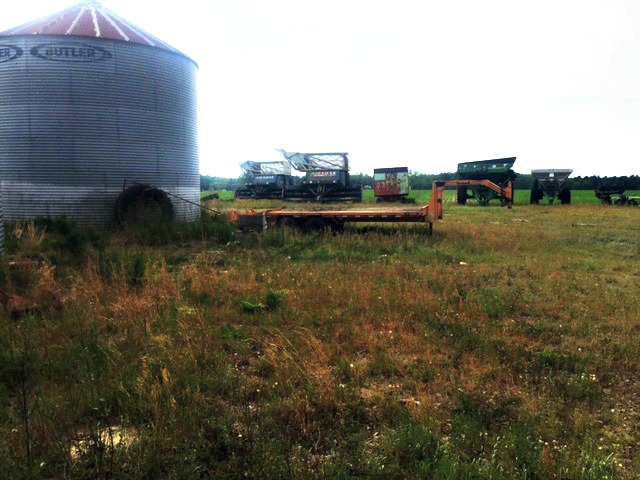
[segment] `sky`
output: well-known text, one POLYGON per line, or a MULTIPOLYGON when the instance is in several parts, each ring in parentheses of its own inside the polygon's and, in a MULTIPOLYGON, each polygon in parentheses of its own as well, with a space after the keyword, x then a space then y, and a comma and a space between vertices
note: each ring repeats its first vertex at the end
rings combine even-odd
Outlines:
MULTIPOLYGON (((239 177, 244 160, 263 161, 284 160, 276 148, 294 152, 349 152, 351 172, 372 174, 374 168, 405 166, 416 172, 432 174, 456 171, 457 163, 516 156, 514 171, 529 174, 531 169, 572 168, 574 176, 640 175, 640 4, 639 0, 234 0, 162 2, 143 0, 103 0, 102 5, 186 54, 198 63, 197 83, 200 173, 208 176, 239 177)), ((5 5, 0 21, 0 32, 76 4, 73 0, 33 0, 5 5)))

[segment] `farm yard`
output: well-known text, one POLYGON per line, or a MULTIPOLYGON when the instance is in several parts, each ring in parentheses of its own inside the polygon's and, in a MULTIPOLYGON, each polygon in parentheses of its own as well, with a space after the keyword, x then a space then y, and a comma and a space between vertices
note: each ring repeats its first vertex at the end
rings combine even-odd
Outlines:
MULTIPOLYGON (((572 193, 573 197, 572 204, 579 204, 600 205, 601 201, 596 197, 593 190, 574 190, 572 193)), ((409 196, 412 199, 419 205, 428 203, 431 194, 430 190, 412 190, 409 196)), ((530 190, 515 190, 514 195, 514 205, 529 205, 530 201, 530 190)), ((223 200, 232 200, 234 196, 232 191, 218 191, 214 192, 202 192, 203 197, 215 193, 223 200)), ((444 192, 444 202, 448 204, 456 204, 456 191, 449 189, 444 192)), ((363 203, 374 202, 375 198, 372 190, 363 190, 363 203)), ((261 203, 251 204, 266 208, 278 205, 271 202, 259 202, 261 203)), ((640 196, 640 191, 627 191, 626 194, 630 196, 640 196)), ((547 203, 546 198, 540 202, 541 206, 547 203)), ((491 205, 497 205, 496 201, 491 205)))
MULTIPOLYGON (((640 296, 640 208, 600 205, 592 192, 574 192, 572 205, 529 206, 528 192, 518 191, 513 209, 455 205, 455 191, 446 191, 444 218, 427 237, 425 225, 348 225, 343 234, 307 235, 284 228, 240 235, 229 222, 206 215, 198 223, 113 232, 77 227, 63 220, 7 225, 5 237, 6 251, 1 270, 4 312, 0 327, 0 478, 94 478, 159 479, 226 478, 632 479, 640 475, 640 296)), ((222 196, 205 204, 213 209, 278 206, 268 201, 233 201, 222 196)), ((419 205, 430 192, 413 192, 419 205)))

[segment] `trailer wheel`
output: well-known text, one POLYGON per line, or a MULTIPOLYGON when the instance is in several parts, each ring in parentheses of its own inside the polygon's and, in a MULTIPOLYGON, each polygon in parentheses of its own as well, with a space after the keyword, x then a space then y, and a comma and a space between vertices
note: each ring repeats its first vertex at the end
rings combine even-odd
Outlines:
POLYGON ((285 227, 293 229, 298 227, 298 224, 296 220, 292 217, 290 217, 284 216, 277 219, 277 225, 280 227, 285 227))
POLYGON ((489 199, 487 195, 485 194, 480 194, 478 197, 478 201, 481 206, 489 206, 489 199))
POLYGON ((460 205, 465 205, 467 201, 467 190, 466 186, 458 186, 457 191, 457 203, 460 205))
POLYGON ((304 222, 303 226, 303 230, 305 233, 309 233, 322 234, 326 232, 328 226, 324 219, 320 217, 310 217, 304 222))
POLYGON ((332 233, 343 233, 344 231, 345 226, 345 222, 340 220, 333 220, 331 223, 331 229, 332 233))
POLYGON ((530 204, 539 204, 540 200, 543 198, 544 194, 542 189, 534 187, 531 191, 530 198, 530 204))
POLYGON ((561 202, 562 205, 567 204, 567 205, 571 203, 571 190, 569 189, 564 189, 560 191, 558 196, 561 202))

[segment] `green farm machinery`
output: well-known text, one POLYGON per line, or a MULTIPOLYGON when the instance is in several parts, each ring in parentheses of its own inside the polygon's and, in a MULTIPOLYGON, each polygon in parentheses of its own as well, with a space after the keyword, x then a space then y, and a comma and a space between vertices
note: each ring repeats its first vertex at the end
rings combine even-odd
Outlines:
MULTIPOLYGON (((458 165, 457 176, 459 180, 470 180, 474 181, 487 180, 501 187, 505 187, 516 178, 516 174, 512 169, 517 157, 508 157, 499 159, 460 163, 458 165)), ((474 184, 470 185, 459 185, 457 188, 457 203, 464 206, 468 200, 475 200, 482 206, 488 206, 490 201, 496 199, 500 200, 502 206, 509 200, 501 193, 500 189, 492 189, 480 184, 474 184)))
POLYGON ((595 192, 596 197, 604 204, 613 205, 626 205, 635 206, 640 205, 640 197, 636 196, 631 196, 625 195, 625 187, 621 185, 611 185, 607 186, 602 186, 596 189, 595 192))
POLYGON ((549 204, 552 204, 556 198, 563 204, 571 204, 571 191, 567 183, 567 179, 574 170, 568 169, 538 169, 530 171, 534 178, 534 182, 530 196, 530 204, 538 204, 542 199, 546 197, 549 204))

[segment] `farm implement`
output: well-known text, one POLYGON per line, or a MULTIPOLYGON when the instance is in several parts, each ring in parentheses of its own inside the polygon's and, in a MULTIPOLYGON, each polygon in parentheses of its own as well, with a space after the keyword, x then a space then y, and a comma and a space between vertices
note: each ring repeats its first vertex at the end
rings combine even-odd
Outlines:
MULTIPOLYGON (((321 233, 329 230, 336 231, 341 231, 347 223, 409 222, 426 224, 428 233, 431 234, 435 222, 443 218, 443 192, 445 188, 454 186, 459 187, 461 181, 453 180, 449 181, 433 181, 431 197, 429 203, 420 207, 398 207, 359 209, 295 209, 281 208, 263 211, 250 210, 243 213, 230 215, 231 219, 237 221, 241 229, 265 230, 269 226, 298 228, 307 233, 321 233)), ((508 187, 502 189, 501 194, 509 200, 510 206, 513 196, 513 187, 510 181, 508 187)), ((464 181, 466 186, 485 186, 489 188, 490 181, 464 181)))
POLYGON ((571 191, 566 182, 573 170, 569 169, 537 169, 530 172, 535 178, 530 197, 530 204, 538 204, 542 199, 546 197, 549 204, 553 204, 556 197, 560 200, 561 204, 571 204, 571 191))
POLYGON ((626 205, 635 206, 640 205, 640 197, 636 196, 631 196, 625 195, 625 187, 621 185, 612 185, 608 186, 603 186, 596 189, 595 192, 596 197, 604 204, 613 205, 626 205))
POLYGON ((284 156, 286 161, 259 162, 247 161, 240 165, 245 174, 245 184, 235 191, 235 198, 242 199, 280 199, 290 201, 299 201, 324 203, 333 202, 362 202, 362 190, 360 186, 355 187, 350 185, 348 152, 312 153, 288 152, 278 149, 284 156), (301 180, 291 175, 291 167, 305 175, 301 180))
POLYGON ((303 172, 305 176, 300 184, 284 190, 284 200, 293 201, 332 202, 362 202, 362 190, 360 186, 355 187, 350 185, 349 165, 347 152, 318 153, 310 153, 288 152, 278 149, 297 171, 303 172))
POLYGON ((236 190, 234 196, 238 199, 276 199, 283 198, 284 190, 294 184, 294 179, 291 173, 291 165, 285 161, 276 161, 264 162, 247 161, 241 164, 245 176, 245 184, 236 190))
POLYGON ((398 202, 405 203, 409 202, 408 196, 410 192, 408 167, 393 167, 391 168, 380 168, 374 169, 373 188, 375 197, 377 202, 398 202))
POLYGON ((512 187, 510 188, 511 194, 508 199, 504 194, 508 189, 508 185, 516 178, 516 174, 512 169, 513 164, 515 163, 516 157, 510 157, 498 159, 460 163, 457 172, 458 179, 461 183, 457 187, 457 203, 464 206, 468 200, 476 200, 480 206, 488 206, 491 200, 498 199, 502 205, 512 203, 513 197, 512 193, 513 191, 512 187), (462 183, 461 181, 470 181, 474 182, 483 181, 490 183, 462 183))

